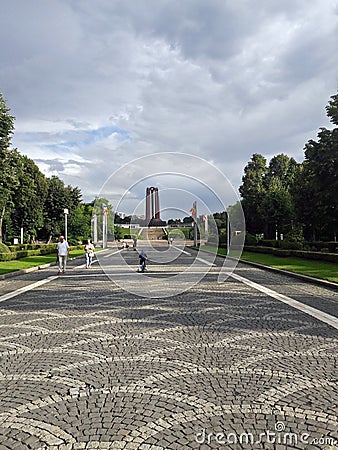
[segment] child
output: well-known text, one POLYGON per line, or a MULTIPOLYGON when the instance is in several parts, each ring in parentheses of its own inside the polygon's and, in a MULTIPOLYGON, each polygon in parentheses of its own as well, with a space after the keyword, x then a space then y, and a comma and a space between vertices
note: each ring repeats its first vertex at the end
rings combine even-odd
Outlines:
POLYGON ((139 256, 140 271, 143 272, 147 269, 146 268, 147 254, 142 250, 139 256))

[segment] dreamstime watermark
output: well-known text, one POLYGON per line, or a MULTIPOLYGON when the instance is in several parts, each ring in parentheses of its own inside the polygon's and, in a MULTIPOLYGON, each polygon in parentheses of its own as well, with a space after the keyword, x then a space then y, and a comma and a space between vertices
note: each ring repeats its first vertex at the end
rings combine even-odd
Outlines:
POLYGON ((262 444, 275 444, 288 446, 292 447, 299 444, 308 445, 315 445, 334 446, 338 444, 338 440, 330 436, 322 435, 318 437, 314 437, 305 432, 299 433, 285 431, 285 426, 284 422, 278 421, 275 425, 273 431, 268 430, 258 433, 244 432, 240 433, 230 432, 209 432, 204 428, 194 436, 197 444, 215 444, 219 447, 227 445, 242 445, 259 446, 262 444))
MULTIPOLYGON (((135 236, 141 228, 138 221, 150 207, 146 205, 146 188, 156 187, 156 196, 151 199, 153 212, 159 213, 156 219, 160 223, 164 214, 167 218, 192 216, 192 206, 197 204, 196 222, 200 241, 212 243, 217 251, 219 241, 225 237, 219 236, 217 224, 213 216, 214 211, 226 211, 229 224, 229 245, 227 251, 227 256, 214 272, 218 282, 223 282, 229 277, 236 267, 243 249, 245 236, 245 223, 243 211, 236 191, 226 176, 218 168, 208 161, 193 155, 172 152, 147 155, 129 162, 120 168, 107 179, 98 195, 96 210, 100 211, 102 199, 109 200, 115 211, 131 211, 132 220, 129 226, 130 237, 135 236), (236 207, 227 211, 228 205, 236 205, 236 207), (208 217, 208 230, 203 220, 208 217)), ((120 250, 119 243, 111 239, 110 246, 112 251, 108 254, 97 255, 100 266, 107 276, 119 287, 133 294, 150 298, 170 297, 186 291, 195 285, 216 267, 215 260, 218 252, 204 253, 201 246, 194 252, 186 248, 187 241, 192 241, 192 236, 188 236, 177 230, 174 236, 174 244, 166 247, 163 239, 155 237, 149 238, 150 232, 144 231, 138 235, 137 250, 143 250, 148 254, 149 270, 140 276, 136 276, 137 254, 132 255, 120 250)), ((112 227, 114 218, 107 215, 104 219, 105 232, 112 227)), ((149 228, 145 223, 143 230, 149 228)))

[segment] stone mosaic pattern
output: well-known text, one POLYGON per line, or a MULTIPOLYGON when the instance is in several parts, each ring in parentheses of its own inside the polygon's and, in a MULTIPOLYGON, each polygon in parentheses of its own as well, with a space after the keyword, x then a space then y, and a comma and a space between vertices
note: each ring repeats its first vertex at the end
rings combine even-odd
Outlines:
MULTIPOLYGON (((334 329, 231 278, 222 284, 217 284, 217 266, 202 281, 187 292, 176 297, 153 299, 137 297, 119 289, 95 265, 87 277, 82 277, 84 269, 70 268, 68 277, 61 277, 52 282, 0 304, 0 450, 5 449, 138 449, 143 450, 244 448, 279 449, 335 449, 337 436, 337 359, 338 339, 334 329), (275 442, 267 442, 267 432, 272 440, 275 434, 275 442)), ((330 314, 337 310, 337 294, 323 288, 313 288, 297 281, 269 273, 265 279, 267 286, 301 299, 302 292, 319 306, 321 299, 330 305, 330 314)), ((264 282, 264 272, 240 266, 236 273, 264 282)), ((55 272, 51 269, 38 274, 30 274, 10 283, 22 285, 55 272)), ((175 264, 185 265, 189 257, 183 255, 175 264)), ((0 289, 8 292, 8 285, 3 280, 0 289)))

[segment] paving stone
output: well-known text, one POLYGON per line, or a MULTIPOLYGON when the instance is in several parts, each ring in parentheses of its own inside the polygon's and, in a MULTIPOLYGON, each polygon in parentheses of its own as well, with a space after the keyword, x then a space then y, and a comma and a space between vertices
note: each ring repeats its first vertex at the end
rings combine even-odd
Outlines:
MULTIPOLYGON (((217 283, 217 268, 189 290, 177 296, 162 298, 141 298, 122 290, 105 277, 97 266, 90 272, 98 277, 82 278, 83 270, 70 268, 74 277, 62 278, 2 303, 0 312, 0 449, 41 449, 56 450, 112 448, 147 450, 174 449, 218 449, 216 434, 238 436, 251 433, 256 437, 267 431, 275 432, 277 424, 286 427, 281 432, 300 433, 308 432, 312 437, 331 436, 337 440, 337 420, 335 406, 338 402, 336 387, 336 376, 338 340, 332 328, 230 278, 223 284, 217 283), (205 432, 205 441, 199 445, 195 438, 205 432)), ((331 291, 272 274, 239 265, 239 274, 316 307, 322 303, 331 315, 338 301, 331 291)), ((21 286, 40 279, 41 274, 30 274, 15 281, 13 287, 21 286)), ((177 267, 185 267, 190 257, 181 254, 177 267)), ((2 281, 0 287, 5 292, 10 286, 2 281)), ((276 443, 275 449, 282 450, 285 446, 276 443)), ((132 256, 130 251, 124 258, 131 260, 132 256)), ((305 448, 300 442, 294 448, 305 448)), ((230 443, 228 448, 240 448, 230 443)), ((306 448, 321 448, 312 444, 306 448)))

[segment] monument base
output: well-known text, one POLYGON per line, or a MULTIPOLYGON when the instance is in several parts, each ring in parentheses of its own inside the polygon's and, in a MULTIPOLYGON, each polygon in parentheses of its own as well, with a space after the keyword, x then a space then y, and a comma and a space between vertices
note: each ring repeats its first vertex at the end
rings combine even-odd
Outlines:
POLYGON ((161 220, 162 219, 156 219, 154 218, 150 220, 147 226, 150 227, 163 227, 167 225, 166 222, 161 220))

